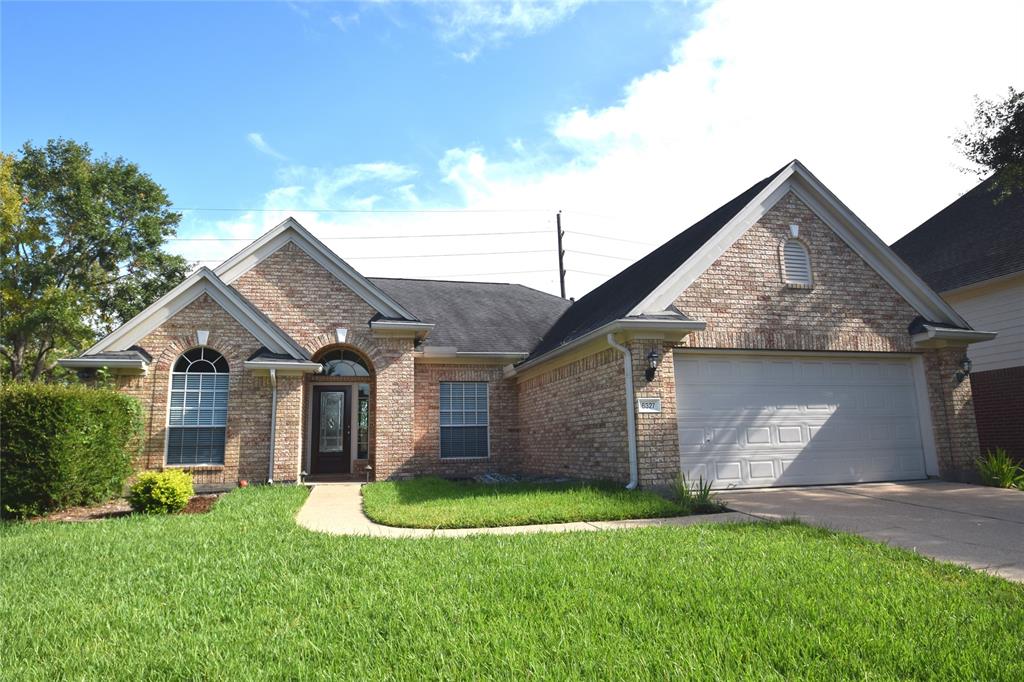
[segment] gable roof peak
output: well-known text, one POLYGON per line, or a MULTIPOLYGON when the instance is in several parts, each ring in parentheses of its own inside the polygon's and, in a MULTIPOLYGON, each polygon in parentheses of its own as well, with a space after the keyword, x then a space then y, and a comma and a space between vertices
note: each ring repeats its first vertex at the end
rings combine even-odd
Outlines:
POLYGON ((417 321, 416 317, 398 302, 360 273, 310 232, 293 217, 290 216, 219 265, 213 272, 226 283, 230 284, 288 243, 295 245, 378 312, 386 318, 417 321))

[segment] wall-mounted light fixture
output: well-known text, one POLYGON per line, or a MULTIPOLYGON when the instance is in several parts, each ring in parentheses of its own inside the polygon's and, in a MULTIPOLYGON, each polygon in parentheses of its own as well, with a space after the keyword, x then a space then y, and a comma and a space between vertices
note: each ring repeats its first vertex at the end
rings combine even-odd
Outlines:
POLYGON ((962 383, 970 375, 972 367, 972 361, 966 356, 964 356, 960 363, 959 369, 955 372, 955 383, 958 385, 962 383))
POLYGON ((652 349, 647 356, 648 366, 645 372, 645 379, 649 382, 653 380, 658 364, 660 357, 658 352, 656 349, 652 349))

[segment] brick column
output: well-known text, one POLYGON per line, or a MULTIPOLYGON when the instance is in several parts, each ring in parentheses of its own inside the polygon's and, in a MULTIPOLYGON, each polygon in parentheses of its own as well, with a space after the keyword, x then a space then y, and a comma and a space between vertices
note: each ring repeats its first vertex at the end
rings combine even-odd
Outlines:
POLYGON ((647 339, 639 338, 629 341, 627 345, 633 357, 634 391, 636 398, 661 398, 661 413, 636 413, 637 427, 637 454, 641 488, 669 485, 680 472, 673 346, 661 339, 647 339), (645 375, 648 365, 648 355, 652 349, 660 353, 659 363, 652 381, 648 382, 645 375))
POLYGON ((302 412, 303 379, 301 375, 277 376, 277 403, 274 448, 274 481, 278 483, 293 482, 298 481, 301 468, 302 450, 302 433, 303 429, 302 412))
POLYGON ((975 461, 979 455, 979 446, 974 411, 970 378, 956 385, 954 377, 962 359, 968 353, 965 347, 927 349, 923 354, 935 443, 940 473, 943 478, 954 480, 973 480, 977 478, 975 461))
POLYGON ((405 464, 414 457, 415 374, 413 356, 413 339, 397 337, 379 339, 380 356, 374 358, 376 374, 376 388, 374 409, 375 437, 374 476, 378 481, 415 473, 406 469, 405 464))

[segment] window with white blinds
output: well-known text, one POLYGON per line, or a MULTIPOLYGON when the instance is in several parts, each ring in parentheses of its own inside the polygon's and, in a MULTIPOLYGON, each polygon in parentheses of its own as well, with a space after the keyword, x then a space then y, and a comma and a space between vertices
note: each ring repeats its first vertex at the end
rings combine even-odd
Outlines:
POLYGON ((172 372, 169 404, 167 450, 166 461, 168 465, 223 465, 229 385, 228 363, 221 354, 209 348, 201 347, 189 351, 179 357, 172 372))
POLYGON ((440 457, 445 458, 465 458, 488 457, 489 449, 488 422, 489 424, 488 387, 487 382, 440 382, 440 457))
POLYGON ((798 239, 788 239, 783 246, 783 271, 786 284, 805 285, 811 285, 812 281, 810 259, 807 249, 798 239))

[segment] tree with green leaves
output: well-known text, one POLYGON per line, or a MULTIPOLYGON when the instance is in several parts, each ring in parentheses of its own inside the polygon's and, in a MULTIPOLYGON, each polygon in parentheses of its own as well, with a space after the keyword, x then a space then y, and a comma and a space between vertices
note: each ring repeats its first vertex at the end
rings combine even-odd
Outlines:
POLYGON ((975 118, 972 124, 956 138, 956 142, 965 156, 977 166, 975 173, 984 176, 995 173, 995 184, 998 194, 997 201, 1014 193, 1024 191, 1024 92, 1009 87, 1006 99, 977 100, 975 118))
POLYGON ((135 165, 121 158, 93 157, 90 146, 58 138, 38 148, 27 141, 16 154, 0 154, 0 195, 3 201, 0 230, 0 357, 7 378, 36 380, 51 375, 61 354, 81 351, 96 338, 130 318, 175 285, 188 273, 188 262, 163 250, 167 238, 174 235, 181 216, 172 210, 165 190, 135 165))

